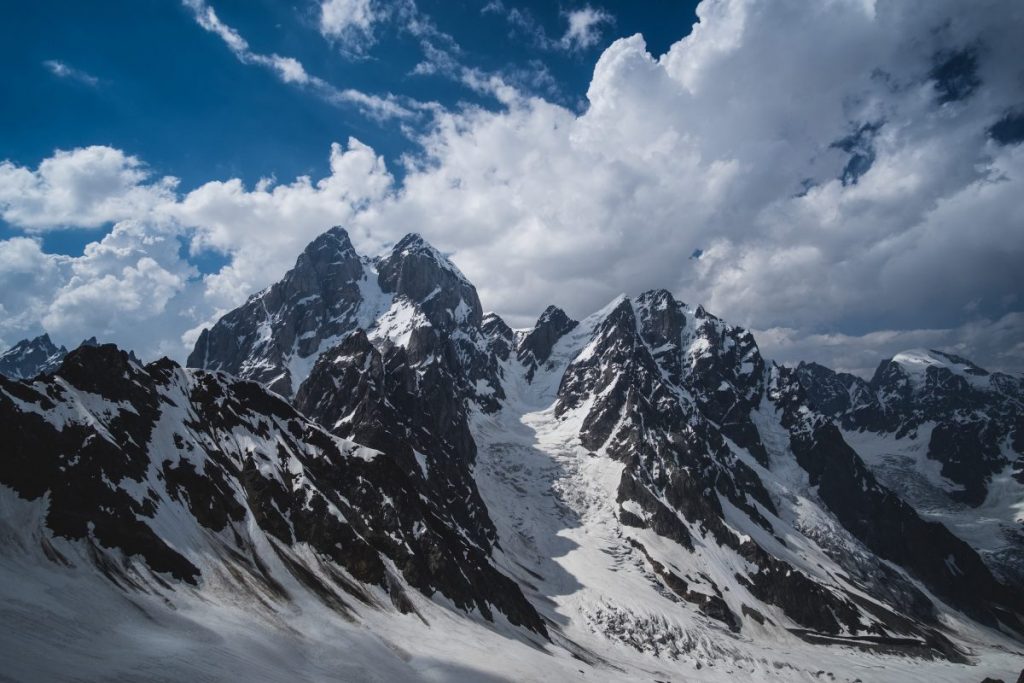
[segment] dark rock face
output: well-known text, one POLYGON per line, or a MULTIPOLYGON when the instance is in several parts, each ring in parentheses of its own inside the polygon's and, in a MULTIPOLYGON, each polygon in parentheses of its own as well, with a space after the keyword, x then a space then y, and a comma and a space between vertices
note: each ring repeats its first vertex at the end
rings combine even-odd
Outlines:
MULTIPOLYGON (((816 632, 914 636, 946 657, 961 657, 936 631, 935 609, 924 595, 875 560, 869 567, 850 565, 851 572, 862 577, 875 576, 891 607, 865 603, 853 591, 822 584, 769 552, 751 538, 741 539, 726 522, 725 500, 769 532, 775 532, 769 517, 779 514, 756 472, 734 456, 726 441, 745 449, 763 467, 772 467, 755 416, 767 406, 778 406, 793 454, 825 507, 853 537, 879 556, 902 566, 939 596, 983 622, 1020 630, 1021 594, 995 578, 973 549, 940 524, 923 521, 911 507, 880 485, 830 420, 807 407, 822 404, 846 410, 864 400, 865 390, 853 377, 839 377, 824 368, 803 366, 797 371, 766 367, 749 332, 726 325, 700 308, 691 311, 663 291, 643 293, 634 303, 623 298, 598 325, 584 353, 567 368, 559 390, 556 415, 563 416, 589 405, 579 436, 586 449, 602 450, 626 463, 618 493, 623 525, 647 528, 690 549, 694 526, 743 556, 757 568, 737 578, 757 599, 780 608, 794 621, 816 632), (797 378, 816 372, 829 381, 814 383, 815 399, 810 399, 797 378)), ((841 547, 835 557, 846 562, 841 547)))
POLYGON ((83 421, 60 425, 59 418, 48 420, 46 416, 74 399, 52 376, 30 385, 0 378, 0 433, 6 445, 0 463, 0 481, 31 501, 50 494, 46 524, 56 536, 72 539, 85 539, 106 548, 118 548, 128 555, 140 555, 151 569, 194 584, 200 572, 190 561, 173 550, 139 518, 155 516, 155 502, 147 496, 140 501, 107 482, 144 481, 150 461, 146 448, 159 410, 159 398, 138 385, 148 379, 140 368, 131 364, 127 354, 110 345, 73 351, 64 361, 56 374, 77 389, 100 396, 114 404, 130 404, 132 410, 111 408, 105 416, 108 430, 121 436, 116 442, 102 437, 96 428, 83 421), (23 412, 16 401, 30 407, 30 412, 23 412))
POLYGON ((388 550, 407 582, 429 594, 439 591, 461 607, 475 607, 488 616, 493 604, 512 621, 543 632, 543 625, 516 585, 493 568, 487 556, 497 538, 470 472, 477 451, 468 427, 466 401, 472 398, 486 410, 495 410, 504 396, 497 363, 511 352, 512 334, 500 319, 489 319, 486 330, 477 291, 447 259, 419 236, 411 233, 396 244, 389 254, 374 261, 358 258, 343 230, 336 227, 312 243, 283 281, 220 321, 192 355, 190 363, 250 376, 285 394, 295 393, 296 406, 335 434, 386 452, 391 471, 366 478, 372 482, 383 476, 404 482, 402 520, 423 518, 430 532, 408 541, 408 551, 388 550), (238 337, 238 329, 250 331, 236 350, 206 353, 216 335, 229 347, 238 337), (312 364, 308 377, 293 377, 287 364, 297 356, 312 364), (363 295, 368 292, 385 303, 377 308, 363 295))
POLYGON ((1012 463, 1003 453, 1002 443, 1019 438, 1024 422, 1024 379, 1000 373, 990 373, 967 360, 952 354, 933 350, 908 352, 882 362, 870 382, 814 364, 801 364, 797 369, 797 377, 814 408, 834 418, 846 429, 893 435, 898 438, 914 435, 925 424, 934 423, 926 456, 942 464, 941 475, 960 485, 963 489, 951 494, 955 500, 976 507, 984 501, 991 477, 1012 463))
POLYGON ((683 303, 674 301, 667 291, 659 290, 641 295, 636 302, 640 312, 640 330, 648 347, 652 349, 671 381, 691 392, 701 413, 720 426, 723 435, 747 450, 764 466, 768 455, 750 418, 750 412, 759 404, 763 391, 763 377, 765 366, 752 335, 741 328, 728 325, 698 306, 687 331, 682 313, 683 303), (689 344, 685 350, 678 347, 685 334, 689 344))
POLYGON ((711 515, 720 515, 716 499, 702 496, 701 491, 716 490, 768 528, 771 527, 750 501, 757 501, 770 510, 775 509, 753 471, 730 453, 719 430, 705 420, 699 403, 690 403, 682 392, 684 359, 682 327, 677 328, 674 357, 664 351, 665 343, 652 348, 642 334, 662 302, 681 312, 682 304, 664 298, 667 292, 640 296, 635 306, 624 298, 600 324, 588 357, 574 361, 566 371, 559 389, 556 416, 581 406, 588 396, 598 396, 584 421, 580 437, 584 446, 595 451, 603 446, 612 457, 642 464, 641 470, 630 474, 637 482, 649 482, 659 489, 672 482, 671 490, 693 492, 694 499, 679 494, 679 503, 696 513, 705 506, 711 515), (675 368, 680 385, 670 381, 675 368))
MULTIPOLYGON (((967 527, 951 527, 978 550, 987 564, 1004 582, 1017 583, 1024 579, 1024 532, 1012 517, 998 520, 999 530, 983 538, 970 533, 970 523, 979 517, 991 518, 998 514, 985 507, 995 479, 1008 474, 1024 484, 1024 438, 1024 379, 1000 373, 990 373, 962 357, 937 351, 907 351, 882 362, 869 382, 813 364, 800 364, 793 373, 811 407, 830 417, 844 429, 887 443, 890 450, 898 450, 902 444, 915 444, 908 454, 873 463, 876 475, 920 510, 942 512, 945 518, 965 519, 967 527), (942 482, 935 482, 926 475, 932 466, 926 461, 938 462, 942 482), (995 543, 985 538, 1002 539, 995 543)), ((1008 494, 996 492, 995 501, 1008 494)), ((999 492, 1007 485, 999 483, 999 492)))
POLYGON ((406 236, 396 244, 390 255, 378 261, 379 285, 384 292, 394 293, 415 303, 433 326, 444 332, 449 332, 461 324, 479 328, 482 322, 482 309, 475 289, 449 260, 417 234, 413 233, 406 236))
POLYGON ((508 357, 512 341, 512 331, 494 315, 485 324, 476 291, 446 259, 417 235, 409 235, 396 245, 389 256, 376 262, 381 290, 393 296, 396 304, 423 317, 408 329, 403 344, 372 330, 373 338, 362 328, 351 331, 338 345, 321 354, 294 398, 297 407, 335 434, 386 452, 409 488, 402 499, 421 513, 433 533, 411 541, 409 553, 392 558, 409 584, 430 594, 438 590, 458 605, 490 614, 489 604, 498 608, 513 622, 544 633, 543 624, 516 584, 493 568, 488 555, 498 539, 470 472, 477 452, 468 421, 467 401, 473 399, 484 409, 494 409, 503 397, 497 360, 508 357))
POLYGON ((389 452, 438 502, 457 497, 461 504, 451 509, 439 508, 438 513, 449 518, 483 548, 494 542, 494 530, 468 473, 476 457, 476 447, 469 429, 465 404, 460 398, 452 366, 458 369, 457 360, 447 356, 433 328, 425 327, 415 330, 409 348, 392 347, 383 353, 372 345, 362 331, 354 332, 340 345, 322 356, 296 396, 296 407, 338 435, 389 452))
POLYGON ((872 406, 875 402, 868 383, 859 377, 848 373, 836 372, 820 364, 801 362, 796 369, 798 379, 803 387, 808 401, 819 411, 827 415, 839 418, 863 408, 872 406))
POLYGON ((405 487, 399 507, 399 518, 423 519, 428 532, 407 540, 407 551, 390 555, 408 583, 428 594, 439 591, 462 608, 476 608, 489 617, 492 604, 513 622, 544 633, 543 624, 516 584, 492 567, 488 556, 497 539, 494 527, 470 473, 476 452, 458 382, 459 360, 433 327, 422 327, 414 329, 408 349, 393 345, 383 352, 374 347, 361 329, 351 334, 343 343, 322 355, 295 397, 297 407, 336 434, 387 452, 390 471, 372 478, 402 479, 405 487))
POLYGON ((481 331, 488 340, 495 357, 503 361, 508 360, 515 345, 515 336, 513 331, 501 317, 492 313, 488 313, 483 318, 481 331))
POLYGON ((341 337, 356 326, 362 297, 360 283, 367 278, 362 261, 352 246, 346 230, 336 226, 315 239, 300 255, 295 266, 280 282, 253 296, 242 306, 224 316, 211 328, 202 332, 186 366, 225 372, 262 383, 283 396, 291 396, 298 387, 288 363, 293 359, 304 359, 316 354, 326 340, 341 337))
POLYGON ((399 567, 407 583, 429 594, 438 591, 463 608, 475 608, 488 618, 496 608, 513 622, 543 633, 545 628, 514 583, 492 568, 471 532, 486 539, 487 523, 466 518, 464 527, 420 497, 427 487, 408 446, 392 456, 335 438, 260 385, 215 373, 185 371, 167 359, 142 367, 111 345, 73 350, 54 377, 31 383, 0 379, 0 433, 6 446, 0 458, 0 481, 28 501, 48 495, 47 527, 57 536, 82 542, 106 559, 101 563, 110 578, 124 587, 138 585, 148 570, 152 580, 176 579, 200 586, 211 558, 224 556, 204 546, 230 545, 233 557, 259 581, 272 583, 246 529, 251 518, 300 582, 341 606, 350 597, 369 602, 366 591, 343 576, 340 569, 360 582, 378 586, 402 604, 401 583, 388 573, 387 560, 399 567), (173 508, 187 509, 197 531, 188 545, 168 545, 155 518, 173 508), (323 585, 292 547, 308 543, 335 575, 334 585, 323 585), (69 419, 66 407, 89 395, 90 414, 69 419))
MULTIPOLYGON (((411 233, 396 244, 389 255, 376 261, 380 290, 393 296, 400 305, 408 305, 426 320, 411 330, 404 360, 412 366, 428 362, 445 380, 436 386, 424 385, 430 392, 416 391, 418 402, 433 400, 452 409, 466 399, 473 397, 487 410, 495 410, 504 396, 497 363, 509 342, 500 340, 492 347, 489 332, 503 334, 507 328, 503 321, 491 319, 486 331, 483 326, 483 314, 476 289, 448 259, 417 234, 411 233)), ((385 339, 383 346, 388 348, 389 342, 385 339)))
POLYGON ((45 373, 50 373, 56 370, 60 363, 67 354, 67 348, 54 346, 47 333, 30 340, 22 340, 0 355, 0 375, 15 379, 26 379, 45 373))
POLYGON ((470 472, 477 452, 469 427, 467 401, 474 400, 483 410, 494 410, 504 396, 499 375, 498 360, 509 356, 513 333, 496 315, 484 320, 476 291, 449 261, 417 235, 409 235, 398 243, 388 256, 375 261, 381 291, 391 297, 394 314, 347 332, 337 345, 322 353, 295 395, 295 406, 335 434, 388 453, 391 465, 409 487, 402 500, 425 518, 432 533, 410 541, 405 555, 391 557, 408 583, 430 594, 438 590, 458 605, 489 615, 493 604, 513 622, 543 632, 543 623, 515 584, 492 567, 488 555, 498 539, 470 472), (388 327, 392 318, 410 317, 413 323, 398 329, 396 338, 388 327))
POLYGON ((519 359, 527 368, 527 379, 531 381, 538 366, 543 364, 547 361, 556 342, 578 325, 577 321, 571 319, 560 309, 554 306, 549 306, 542 314, 533 329, 520 342, 517 349, 517 355, 519 359))

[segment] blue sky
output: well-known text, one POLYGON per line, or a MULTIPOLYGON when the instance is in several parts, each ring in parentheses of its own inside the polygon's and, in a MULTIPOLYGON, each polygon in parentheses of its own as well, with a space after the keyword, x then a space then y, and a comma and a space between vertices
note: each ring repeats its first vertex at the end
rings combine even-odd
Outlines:
POLYGON ((783 363, 807 358, 868 375, 883 356, 918 346, 951 350, 992 368, 1024 370, 1024 230, 1024 70, 1019 47, 1024 11, 1017 0, 835 0, 826 4, 787 0, 525 2, 521 0, 252 0, 136 0, 121 2, 33 2, 10 7, 0 33, 0 347, 44 331, 64 345, 95 335, 153 356, 185 357, 202 327, 282 276, 306 243, 333 224, 345 225, 360 252, 372 255, 414 230, 446 252, 477 286, 484 306, 525 327, 552 302, 581 318, 617 296, 660 287, 754 331, 764 352, 783 363))
MULTIPOLYGON (((40 1, 13 5, 0 28, 0 98, 0 149, 3 157, 21 165, 33 165, 56 150, 104 144, 143 158, 155 174, 179 177, 184 190, 216 178, 239 178, 250 184, 266 177, 322 176, 327 170, 325 151, 333 141, 355 136, 392 161, 419 150, 402 126, 422 127, 428 120, 375 120, 352 106, 333 104, 312 93, 281 82, 272 72, 240 62, 219 37, 200 28, 188 7, 172 0, 123 0, 98 3, 40 1), (54 73, 54 62, 66 66, 68 74, 54 73)), ((554 41, 567 31, 567 12, 586 7, 606 11, 611 19, 600 24, 595 42, 580 49, 539 48, 530 28, 510 23, 506 14, 478 0, 420 1, 419 12, 455 41, 466 64, 490 71, 545 71, 549 79, 529 87, 537 93, 575 108, 583 107, 596 55, 617 37, 642 32, 653 50, 664 51, 693 24, 695 2, 654 1, 593 4, 578 2, 518 2, 513 6, 554 41)), ((323 39, 318 28, 318 2, 215 0, 210 4, 224 23, 236 29, 259 53, 276 53, 298 59, 309 72, 340 88, 354 88, 372 94, 391 93, 452 108, 468 103, 498 109, 499 102, 444 75, 416 75, 412 71, 425 58, 418 40, 397 21, 381 21, 372 48, 362 56, 323 39)), ((76 255, 108 227, 89 230, 52 230, 42 238, 48 251, 76 255)), ((19 233, 0 219, 0 238, 19 233)), ((221 261, 192 258, 205 270, 221 261)))

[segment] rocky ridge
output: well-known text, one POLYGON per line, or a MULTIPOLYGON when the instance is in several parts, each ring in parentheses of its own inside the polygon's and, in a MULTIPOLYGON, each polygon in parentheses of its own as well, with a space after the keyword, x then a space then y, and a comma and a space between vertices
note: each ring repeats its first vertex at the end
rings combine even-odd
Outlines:
POLYGON ((27 549, 64 566, 86 561, 124 590, 210 592, 215 577, 227 572, 275 610, 288 610, 296 584, 345 618, 377 624, 377 612, 434 622, 442 609, 557 656, 570 656, 597 676, 652 666, 681 673, 724 660, 759 679, 777 675, 763 653, 784 648, 805 665, 832 647, 852 648, 891 663, 894 653, 922 663, 922 672, 977 663, 978 648, 1001 653, 1023 637, 1024 598, 1003 553, 895 479, 880 448, 930 438, 926 460, 937 463, 957 510, 976 505, 996 515, 1000 534, 1020 526, 1013 508, 994 508, 993 493, 1020 501, 1020 378, 987 372, 954 355, 907 353, 884 363, 870 382, 807 363, 790 370, 763 359, 752 334, 659 290, 617 299, 580 322, 549 306, 531 330, 515 332, 497 315, 483 313, 476 290, 447 258, 414 233, 377 258, 358 256, 343 228, 333 228, 310 243, 284 278, 202 332, 185 370, 166 360, 146 365, 111 346, 84 347, 70 353, 52 375, 0 383, 0 428, 13 445, 0 464, 0 481, 21 499, 45 506, 27 549))

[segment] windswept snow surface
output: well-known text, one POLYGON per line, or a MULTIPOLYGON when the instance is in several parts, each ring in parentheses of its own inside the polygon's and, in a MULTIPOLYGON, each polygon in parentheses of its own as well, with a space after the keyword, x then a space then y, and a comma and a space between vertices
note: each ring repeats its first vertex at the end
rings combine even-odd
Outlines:
MULTIPOLYGON (((229 575, 214 576, 199 589, 181 586, 144 593, 125 593, 92 568, 81 546, 53 539, 53 546, 76 566, 64 568, 38 557, 15 526, 45 512, 42 507, 19 500, 8 489, 0 492, 3 515, 0 536, 6 547, 0 565, 0 681, 244 681, 274 683, 282 681, 350 682, 571 680, 577 673, 577 662, 564 650, 532 641, 507 624, 491 626, 415 594, 409 594, 423 618, 363 607, 350 620, 329 609, 271 558, 270 571, 291 597, 283 604, 264 594, 253 595, 229 575)), ((588 680, 615 680, 606 676, 588 680)))

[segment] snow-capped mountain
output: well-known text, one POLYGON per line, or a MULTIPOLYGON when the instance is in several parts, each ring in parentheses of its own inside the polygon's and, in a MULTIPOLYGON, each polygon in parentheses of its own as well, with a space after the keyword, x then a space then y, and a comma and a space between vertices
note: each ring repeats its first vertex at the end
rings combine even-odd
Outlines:
POLYGON ((482 315, 475 289, 452 263, 419 236, 412 233, 398 243, 389 255, 372 259, 357 255, 344 229, 336 226, 313 241, 300 255, 294 268, 278 283, 257 294, 202 333, 186 365, 225 372, 261 382, 286 397, 294 395, 321 354, 337 345, 347 334, 356 329, 367 330, 375 340, 386 340, 406 346, 414 329, 432 327, 448 337, 454 331, 479 329, 482 315))
POLYGON ((52 343, 47 333, 34 338, 22 340, 0 355, 0 375, 16 379, 31 378, 42 373, 53 372, 67 354, 67 349, 62 346, 58 347, 52 343))
MULTIPOLYGON (((4 593, 15 619, 42 628, 61 612, 85 631, 93 616, 117 614, 144 634, 142 651, 194 653, 205 663, 162 657, 174 678, 231 672, 265 680, 974 680, 1016 677, 1024 663, 1024 592, 1000 554, 963 530, 973 500, 980 510, 1001 505, 998 531, 1019 530, 1022 494, 1000 477, 1019 472, 1022 433, 1020 378, 988 374, 956 356, 906 353, 884 363, 871 383, 812 365, 784 369, 763 358, 752 335, 660 290, 616 300, 579 322, 552 305, 530 330, 513 330, 495 314, 484 315, 475 288, 444 255, 413 234, 376 259, 357 255, 343 228, 333 228, 310 244, 283 280, 253 297, 202 334, 185 370, 166 360, 144 366, 111 346, 77 349, 51 374, 29 380, 0 380, 0 432, 8 446, 0 459, 4 593), (968 494, 946 496, 959 513, 942 513, 896 475, 882 451, 926 439, 940 443, 904 471, 926 476, 930 461, 968 494), (58 586, 89 596, 63 608, 52 599, 58 586), (222 638, 216 645, 196 636, 213 630, 222 638), (284 656, 257 645, 280 641, 284 656), (317 652, 298 666, 294 652, 317 652)), ((51 653, 20 630, 5 637, 4 655, 24 677, 38 656, 53 673, 70 666, 106 677, 146 675, 145 659, 99 660, 86 652, 96 642, 75 630, 51 653)), ((136 640, 107 633, 114 652, 136 640)))
POLYGON ((985 370, 959 356, 932 350, 909 350, 882 362, 870 381, 809 363, 800 365, 795 372, 813 407, 831 416, 843 429, 845 438, 884 483, 917 508, 927 518, 939 520, 979 551, 994 570, 1013 583, 1024 586, 1024 457, 1024 378, 985 370))

